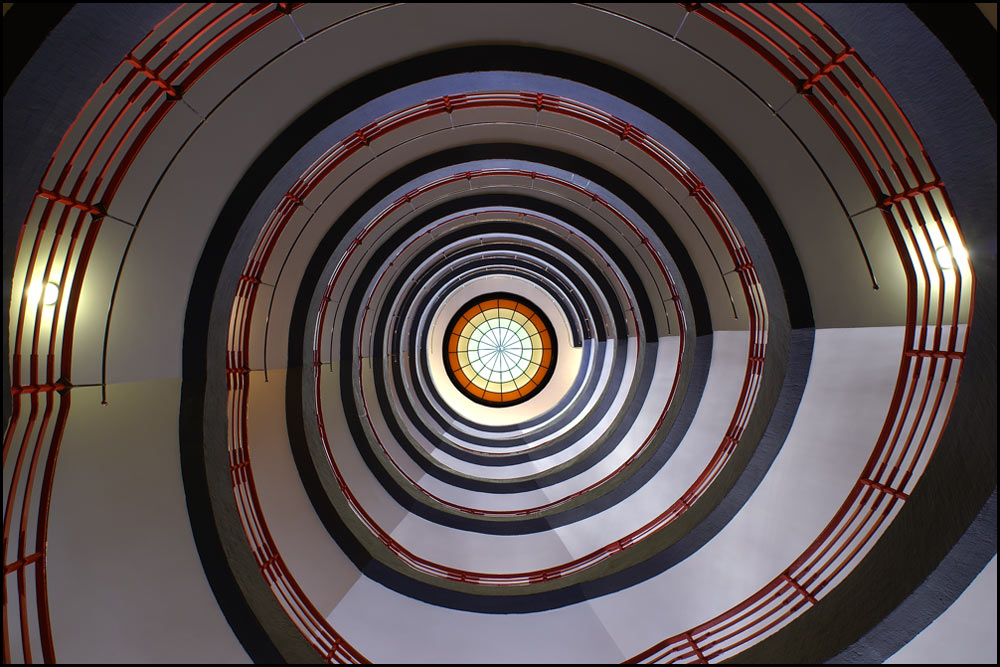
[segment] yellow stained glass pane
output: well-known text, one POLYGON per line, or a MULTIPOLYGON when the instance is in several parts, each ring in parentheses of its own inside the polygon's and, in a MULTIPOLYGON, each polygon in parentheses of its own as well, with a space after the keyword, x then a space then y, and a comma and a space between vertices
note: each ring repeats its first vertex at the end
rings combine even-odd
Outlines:
POLYGON ((515 379, 513 383, 515 387, 519 389, 525 386, 531 381, 532 377, 529 373, 523 373, 515 379))
POLYGON ((500 384, 501 388, 501 393, 512 393, 516 392, 517 388, 516 384, 512 382, 504 382, 500 384))
POLYGON ((519 312, 514 312, 510 317, 514 322, 523 327, 526 322, 528 322, 528 318, 523 313, 519 312))

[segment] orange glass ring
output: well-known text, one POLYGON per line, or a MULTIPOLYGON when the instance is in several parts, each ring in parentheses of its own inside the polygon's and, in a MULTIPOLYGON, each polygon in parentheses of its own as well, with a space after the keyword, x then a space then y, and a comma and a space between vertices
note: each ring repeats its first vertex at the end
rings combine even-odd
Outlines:
POLYGON ((538 393, 550 379, 556 360, 557 347, 550 322, 537 307, 522 297, 496 293, 478 297, 463 306, 449 324, 445 338, 445 357, 451 380, 466 396, 479 403, 496 407, 513 405, 527 400, 538 393))

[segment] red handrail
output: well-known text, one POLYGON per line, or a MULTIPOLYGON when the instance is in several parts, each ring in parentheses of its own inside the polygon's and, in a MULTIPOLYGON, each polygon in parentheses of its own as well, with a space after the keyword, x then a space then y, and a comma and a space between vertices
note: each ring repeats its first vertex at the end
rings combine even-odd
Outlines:
MULTIPOLYGON (((950 411, 969 333, 958 331, 963 315, 971 322, 975 289, 971 268, 959 264, 946 276, 931 256, 937 243, 950 250, 962 240, 947 193, 907 119, 880 81, 844 41, 809 8, 696 6, 693 13, 734 36, 780 73, 808 102, 850 156, 882 214, 901 259, 908 282, 906 338, 896 390, 886 424, 863 474, 840 512, 801 558, 748 602, 637 656, 654 657, 671 642, 684 646, 684 655, 710 659, 725 657, 790 620, 848 570, 913 488, 950 411), (764 606, 781 598, 795 602, 766 613, 764 606), (736 629, 723 634, 732 618, 736 629)), ((22 656, 31 661, 27 568, 34 567, 37 623, 43 660, 54 661, 45 584, 45 536, 52 479, 71 396, 72 323, 62 324, 76 308, 87 262, 106 210, 131 164, 166 113, 195 80, 236 45, 278 18, 259 4, 228 24, 208 18, 213 8, 181 9, 158 26, 100 86, 57 147, 18 240, 17 256, 26 260, 24 284, 57 280, 63 295, 47 326, 44 306, 29 304, 23 289, 16 320, 11 371, 14 397, 11 421, 4 439, 4 465, 15 473, 5 509, 4 572, 17 578, 22 656), (18 491, 32 487, 43 461, 42 491, 33 548, 30 535, 19 533, 17 559, 6 561, 14 515, 29 516, 32 496, 18 491), (61 252, 57 243, 43 248, 43 233, 68 230, 77 240, 70 247, 75 256, 61 252), (215 49, 202 43, 177 71, 166 73, 162 64, 177 61, 179 51, 199 40, 210 40, 215 49), (183 33, 206 19, 216 34, 203 28, 175 49, 183 33), (106 147, 107 161, 96 167, 97 147, 106 147), (173 29, 165 26, 183 13, 188 15, 173 29), (139 58, 140 47, 155 41, 154 46, 139 58), (70 265, 80 268, 68 283, 70 265), (191 71, 182 81, 172 80, 183 71, 191 71), (35 269, 44 255, 44 271, 35 269)), ((3 609, 5 662, 12 661, 6 589, 3 609)), ((326 656, 346 658, 335 641, 326 656)), ((613 128, 627 138, 635 130, 627 125, 613 128)))
POLYGON ((693 13, 736 38, 776 69, 807 101, 849 155, 868 188, 874 206, 881 210, 907 278, 907 308, 905 341, 896 388, 884 426, 868 462, 841 508, 812 544, 786 570, 750 598, 697 627, 669 637, 635 656, 631 661, 683 661, 693 657, 686 647, 695 647, 699 660, 725 659, 790 622, 807 607, 817 602, 866 552, 906 499, 927 461, 953 405, 968 336, 959 342, 959 329, 964 307, 971 322, 974 293, 971 267, 957 261, 947 277, 933 256, 938 240, 950 251, 962 236, 946 191, 905 114, 859 55, 812 10, 805 6, 770 5, 698 6, 693 13), (963 282, 970 281, 968 298, 963 295, 963 282), (946 220, 956 221, 950 232, 946 220), (813 52, 818 46, 823 58, 813 52), (794 54, 804 54, 806 63, 794 54))
MULTIPOLYGON (((438 564, 414 554, 391 538, 362 507, 341 473, 326 434, 321 408, 318 377, 316 383, 317 423, 337 482, 356 515, 386 547, 415 569, 442 578, 485 585, 522 585, 562 577, 598 563, 660 530, 686 511, 716 478, 738 442, 756 397, 766 346, 766 308, 754 268, 743 242, 703 183, 674 154, 639 129, 596 108, 576 101, 537 92, 446 95, 388 115, 349 135, 313 163, 283 197, 262 230, 244 272, 246 290, 254 290, 280 234, 305 199, 346 160, 367 145, 412 122, 461 109, 493 107, 531 108, 570 116, 589 123, 637 146, 686 187, 717 228, 736 268, 748 302, 751 333, 747 369, 735 414, 719 449, 689 490, 662 514, 639 529, 587 555, 564 564, 532 572, 499 574, 467 571, 438 564)), ((350 258, 368 235, 396 210, 425 193, 458 180, 502 173, 541 179, 573 189, 605 207, 649 249, 648 240, 631 221, 598 195, 551 176, 520 170, 478 170, 442 177, 400 197, 362 230, 335 267, 318 315, 314 339, 314 370, 317 374, 321 359, 319 334, 335 287, 350 258)), ((418 490, 446 506, 480 516, 526 515, 556 507, 608 481, 638 457, 664 419, 669 399, 652 431, 626 463, 600 481, 569 496, 537 508, 511 511, 487 511, 463 507, 434 496, 404 475, 418 490)), ((240 324, 241 359, 246 360, 251 316, 242 314, 232 319, 240 324)), ((659 258, 655 257, 674 298, 677 294, 672 280, 659 258)), ((677 298, 673 304, 682 323, 684 315, 677 298)), ((252 307, 252 300, 240 302, 243 308, 252 307)), ((365 403, 365 415, 372 423, 365 403)))
MULTIPOLYGON (((36 631, 44 662, 56 661, 47 601, 46 542, 53 477, 74 387, 85 386, 72 382, 72 358, 76 315, 87 267, 101 226, 125 176, 163 118, 188 88, 228 53, 287 13, 265 3, 249 7, 238 5, 220 9, 212 5, 179 8, 154 28, 115 68, 93 94, 63 136, 52 157, 21 230, 16 255, 25 268, 12 345, 12 415, 4 439, 4 469, 12 472, 4 512, 4 577, 16 577, 19 642, 12 638, 8 587, 5 582, 3 602, 4 662, 34 660, 32 631, 36 631), (28 285, 55 281, 61 297, 52 308, 28 302, 28 285), (7 560, 15 514, 19 516, 15 559, 7 560), (29 568, 33 568, 35 605, 29 605, 29 568), (186 60, 170 73, 164 70, 187 52, 186 60), (42 475, 40 494, 33 491, 39 471, 42 475), (22 404, 26 399, 30 408, 24 420, 22 404), (19 643, 20 656, 10 650, 19 643), (71 241, 59 244, 67 232, 71 241)), ((327 634, 322 653, 329 660, 356 661, 364 659, 338 636, 327 634)))

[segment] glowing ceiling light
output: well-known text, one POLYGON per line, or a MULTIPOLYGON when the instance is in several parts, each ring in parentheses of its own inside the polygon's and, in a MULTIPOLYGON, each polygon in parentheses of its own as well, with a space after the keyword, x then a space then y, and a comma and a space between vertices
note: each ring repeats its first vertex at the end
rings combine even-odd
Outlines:
POLYGON ((965 248, 959 243, 955 243, 950 250, 945 246, 940 246, 935 249, 937 262, 942 270, 953 270, 955 264, 965 262, 968 258, 968 254, 965 248))
POLYGON ((31 305, 36 305, 40 300, 44 306, 49 306, 55 304, 58 299, 59 293, 58 285, 49 281, 44 286, 40 283, 35 283, 30 286, 28 292, 28 300, 31 305))

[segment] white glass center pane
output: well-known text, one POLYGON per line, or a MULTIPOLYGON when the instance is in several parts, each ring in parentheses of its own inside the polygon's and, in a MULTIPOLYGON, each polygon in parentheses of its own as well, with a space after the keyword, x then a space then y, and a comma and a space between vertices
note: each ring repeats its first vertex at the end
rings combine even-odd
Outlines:
POLYGON ((470 338, 469 357, 473 364, 473 368, 489 381, 510 381, 524 372, 530 358, 529 335, 521 325, 511 319, 499 317, 488 319, 477 326, 470 338))

